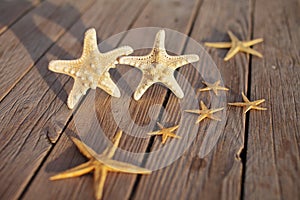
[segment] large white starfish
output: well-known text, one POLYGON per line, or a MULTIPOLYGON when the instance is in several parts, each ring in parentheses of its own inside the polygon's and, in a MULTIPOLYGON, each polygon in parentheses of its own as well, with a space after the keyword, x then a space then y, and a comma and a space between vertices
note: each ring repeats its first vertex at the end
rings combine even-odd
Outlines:
POLYGON ((133 52, 132 48, 128 46, 121 47, 105 53, 100 53, 97 44, 96 32, 93 28, 86 31, 84 40, 84 44, 82 56, 76 60, 54 60, 49 63, 49 69, 52 71, 68 75, 74 78, 74 84, 68 98, 68 108, 73 109, 83 95, 85 95, 89 88, 96 89, 97 86, 102 89, 112 96, 116 97, 120 97, 120 92, 116 85, 111 79, 109 72, 108 72, 110 68, 114 68, 118 57, 129 54, 133 52))

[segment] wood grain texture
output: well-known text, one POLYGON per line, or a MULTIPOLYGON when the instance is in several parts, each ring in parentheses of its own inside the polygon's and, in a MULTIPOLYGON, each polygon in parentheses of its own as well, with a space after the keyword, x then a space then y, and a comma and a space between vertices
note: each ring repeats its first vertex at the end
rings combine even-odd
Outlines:
POLYGON ((41 1, 40 0, 36 0, 24 1, 12 0, 14 1, 0 1, 0 14, 1 12, 0 19, 0 35, 11 26, 14 22, 18 21, 21 17, 32 9, 36 6, 40 4, 41 1))
MULTIPOLYGON (((146 193, 148 199, 199 199, 200 197, 204 199, 240 199, 242 178, 242 164, 240 160, 239 155, 244 144, 244 120, 240 109, 228 107, 225 120, 226 122, 224 129, 216 130, 214 134, 221 134, 217 144, 208 155, 200 158, 199 153, 204 140, 207 136, 208 126, 215 122, 204 120, 199 126, 198 135, 191 145, 179 159, 171 165, 161 170, 157 171, 152 175, 148 177, 142 176, 134 195, 134 199, 141 199, 146 193)), ((224 1, 222 2, 209 0, 202 3, 200 11, 195 23, 191 36, 199 42, 210 41, 227 41, 226 30, 233 30, 241 39, 249 39, 251 31, 250 6, 249 2, 224 1), (215 13, 218 13, 217 18, 215 13)), ((227 50, 213 49, 208 49, 217 65, 221 73, 225 85, 231 89, 228 95, 228 102, 240 100, 239 93, 247 88, 248 65, 248 60, 245 55, 240 54, 228 62, 224 62, 223 58, 227 50)), ((180 119, 180 116, 187 118, 191 116, 181 114, 178 100, 174 96, 170 96, 165 109, 171 111, 172 115, 163 119, 168 124, 174 125, 180 123, 186 119, 180 119)), ((203 87, 201 83, 202 77, 197 73, 193 67, 189 66, 179 70, 190 82, 194 88, 203 87)), ((195 130, 193 123, 196 119, 196 115, 189 119, 190 123, 183 123, 184 134, 192 134, 195 130)), ((201 93, 198 100, 204 100, 207 104, 211 103, 216 96, 211 93, 201 93)), ((154 140, 151 151, 162 148, 160 138, 154 140)), ((176 155, 176 149, 171 149, 166 157, 176 155)), ((187 91, 188 85, 184 83, 182 78, 179 81, 187 91)), ((216 77, 212 76, 209 81, 214 82, 216 77)), ((211 66, 209 64, 205 70, 209 72, 211 66)), ((192 136, 185 136, 186 141, 192 136)), ((202 71, 203 75, 208 72, 202 71)), ((223 126, 216 126, 217 129, 223 126)))
MULTIPOLYGON (((3 0, 0 4, 0 126, 0 199, 94 199, 92 175, 57 181, 49 181, 50 176, 80 164, 86 160, 67 136, 79 136, 96 151, 101 152, 110 142, 119 129, 124 130, 119 149, 116 153, 115 159, 150 168, 166 166, 148 175, 109 174, 104 187, 104 199, 288 199, 298 199, 300 195, 300 159, 299 108, 300 66, 299 39, 300 27, 299 0, 259 0, 243 1, 225 0, 221 2, 217 0, 141 0, 126 1, 116 0, 83 1, 55 0, 31 0, 27 1, 3 0), (267 107, 268 111, 252 111, 244 117, 240 107, 229 107, 215 115, 222 117, 223 122, 204 120, 198 125, 193 125, 198 116, 182 112, 186 109, 198 109, 199 100, 203 100, 210 107, 226 105, 211 92, 203 92, 194 97, 194 88, 204 87, 201 81, 215 82, 218 75, 212 68, 211 60, 189 40, 175 38, 166 30, 166 49, 175 49, 174 54, 199 53, 200 61, 195 66, 187 65, 177 70, 176 77, 186 96, 183 100, 177 99, 169 90, 158 84, 150 87, 139 101, 134 101, 131 97, 141 77, 141 72, 129 66, 119 65, 110 71, 113 79, 121 90, 121 99, 112 98, 100 89, 89 91, 77 109, 69 110, 66 105, 67 97, 74 83, 70 77, 48 71, 48 62, 53 59, 72 59, 80 57, 84 32, 90 27, 96 27, 99 43, 113 35, 132 28, 153 26, 172 29, 188 35, 200 43, 230 41, 226 30, 230 30, 242 40, 264 37, 264 42, 253 47, 265 56, 261 59, 240 53, 228 62, 222 61, 228 49, 205 48, 216 64, 226 87, 232 89, 224 94, 228 102, 242 101, 241 92, 248 94, 250 100, 265 98, 266 102, 262 106, 267 107), (166 145, 162 146, 160 137, 147 137, 146 133, 157 129, 156 120, 167 126, 181 125, 176 134, 183 136, 181 140, 169 139, 166 145), (95 114, 95 121, 90 121, 91 114, 95 114), (100 136, 100 130, 107 134, 100 136), (176 161, 168 163, 172 157, 176 161), (156 152, 158 157, 150 156, 156 152)), ((100 44, 100 51, 105 52, 117 46, 127 45, 133 39, 139 39, 151 47, 156 32, 147 31, 139 38, 124 32, 108 44, 100 44)), ((136 55, 148 54, 149 50, 135 50, 136 55)))
MULTIPOLYGON (((69 146, 73 146, 71 141, 64 134, 56 144, 54 149, 29 188, 27 193, 24 196, 25 199, 31 199, 43 191, 47 192, 60 190, 52 194, 59 199, 70 198, 75 197, 79 199, 84 198, 90 198, 93 196, 92 177, 87 176, 72 180, 64 180, 53 182, 48 181, 50 176, 58 172, 78 164, 82 162, 82 158, 76 148, 68 149, 69 146), (57 163, 66 162, 62 165, 57 163), (61 145, 61 143, 69 145, 61 145), (79 182, 73 182, 77 180, 79 182)), ((187 32, 191 28, 192 16, 181 11, 188 9, 192 9, 197 2, 192 0, 187 2, 179 7, 177 1, 169 0, 164 6, 160 6, 159 1, 150 1, 149 3, 133 25, 133 27, 146 26, 161 26, 176 29, 182 32, 187 32), (157 15, 168 20, 157 21, 157 15), (167 7, 175 8, 176 12, 172 9, 166 12, 167 7), (173 20, 179 18, 182 20, 173 20)), ((112 174, 109 175, 105 185, 104 199, 126 199, 130 198, 132 190, 134 186, 136 175, 117 174, 112 174)), ((152 88, 147 95, 151 101, 148 102, 145 100, 137 102, 131 102, 130 109, 133 112, 131 116, 136 123, 145 124, 149 123, 148 115, 149 107, 155 104, 162 104, 165 96, 161 94, 166 94, 167 90, 160 86, 155 86, 158 88, 152 88)), ((97 90, 97 98, 95 105, 100 108, 98 111, 97 116, 105 132, 111 140, 117 129, 117 124, 115 124, 110 105, 113 99, 101 90, 97 90)), ((147 149, 148 139, 137 138, 124 134, 120 146, 126 150, 134 152, 143 152, 147 149)), ((125 73, 132 68, 125 66, 119 66, 118 71, 112 72, 112 76, 125 73)), ((65 133, 71 135, 74 128, 73 121, 65 133)), ((154 116, 159 114, 159 110, 155 110, 153 114, 154 116)), ((97 128, 91 128, 91 131, 97 132, 97 128)), ((123 85, 122 90, 130 89, 123 85)), ((75 115, 79 113, 83 106, 81 106, 75 115)), ((147 39, 153 42, 153 38, 144 38, 147 39)), ((183 48, 183 42, 178 44, 183 48)), ((98 144, 96 139, 93 144, 98 144)), ((130 127, 129 130, 135 129, 130 127)), ((140 163, 141 159, 136 162, 140 163)))
POLYGON ((37 7, 27 14, 13 25, 6 32, 1 35, 0 40, 1 45, 0 52, 0 80, 1 84, 0 93, 0 100, 2 100, 22 77, 29 71, 38 60, 62 35, 70 26, 76 22, 84 11, 91 6, 94 0, 89 0, 85 2, 76 0, 71 3, 64 0, 49 0, 43 2, 37 7))
POLYGON ((253 47, 264 55, 264 59, 260 60, 253 58, 251 69, 251 99, 265 98, 267 102, 263 105, 269 109, 263 112, 251 112, 249 121, 245 185, 244 199, 299 199, 300 195, 300 184, 299 180, 300 174, 300 130, 299 113, 300 109, 299 98, 300 93, 299 89, 300 85, 300 60, 299 47, 300 43, 299 34, 300 30, 299 21, 300 15, 298 11, 300 8, 299 1, 281 1, 277 0, 271 1, 255 1, 254 18, 254 28, 253 37, 264 37, 264 44, 253 47))

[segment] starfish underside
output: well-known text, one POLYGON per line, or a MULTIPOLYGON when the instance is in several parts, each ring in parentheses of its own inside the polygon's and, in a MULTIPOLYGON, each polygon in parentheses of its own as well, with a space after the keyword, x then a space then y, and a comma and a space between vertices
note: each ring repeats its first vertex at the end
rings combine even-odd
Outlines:
POLYGON ((174 71, 178 68, 182 66, 199 60, 198 55, 191 54, 191 55, 169 56, 165 48, 165 30, 160 30, 156 35, 154 45, 149 55, 143 56, 124 56, 119 59, 119 63, 133 66, 141 70, 143 74, 142 79, 137 88, 134 94, 134 99, 139 100, 149 87, 156 83, 163 83, 167 87, 179 98, 183 98, 184 94, 182 90, 178 84, 174 76, 174 71))

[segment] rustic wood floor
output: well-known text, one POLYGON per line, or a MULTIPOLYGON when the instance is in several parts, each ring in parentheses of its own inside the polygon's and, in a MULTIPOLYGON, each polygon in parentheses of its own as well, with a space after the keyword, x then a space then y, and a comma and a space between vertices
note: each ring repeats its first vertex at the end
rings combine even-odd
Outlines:
MULTIPOLYGON (((199 134, 191 146, 181 157, 168 167, 155 171, 149 176, 118 174, 109 174, 105 184, 103 199, 280 199, 300 199, 300 123, 299 119, 300 107, 300 11, 300 0, 251 0, 247 1, 225 0, 126 0, 33 0, 23 1, 0 1, 0 178, 0 199, 94 199, 92 175, 54 182, 49 181, 50 176, 86 161, 68 137, 68 132, 74 131, 74 122, 72 112, 66 105, 67 96, 74 81, 68 76, 56 74, 48 70, 48 62, 53 59, 72 59, 80 57, 84 32, 88 27, 95 27, 100 41, 104 40, 110 36, 132 28, 153 26, 172 29, 188 35, 200 43, 207 41, 228 41, 227 30, 232 30, 241 40, 264 37, 264 43, 252 47, 264 55, 263 59, 242 54, 238 54, 228 62, 222 61, 227 50, 207 48, 222 75, 225 86, 231 89, 227 94, 227 102, 242 101, 241 92, 244 91, 251 100, 265 98, 268 111, 254 111, 244 116, 241 109, 236 107, 227 107, 227 122, 214 149, 204 159, 197 156, 204 135, 199 134)), ((178 100, 165 88, 157 85, 152 87, 145 93, 143 101, 134 102, 130 105, 131 115, 136 123, 147 124, 149 107, 156 104, 162 105, 174 113, 166 122, 171 125, 180 122, 178 100)), ((110 139, 117 132, 117 126, 113 121, 110 106, 111 97, 102 91, 98 90, 99 97, 95 103, 103 109, 98 114, 110 139)), ((161 140, 157 137, 146 139, 137 138, 124 134, 120 145, 129 151, 144 152, 159 148, 161 140)), ((188 66, 180 68, 179 72, 188 78, 194 86, 199 86, 201 81, 188 66)), ((210 121, 204 121, 201 125, 200 133, 210 121)), ((111 73, 123 73, 129 69, 125 68, 111 73)), ((159 111, 152 115, 160 117, 159 111)))

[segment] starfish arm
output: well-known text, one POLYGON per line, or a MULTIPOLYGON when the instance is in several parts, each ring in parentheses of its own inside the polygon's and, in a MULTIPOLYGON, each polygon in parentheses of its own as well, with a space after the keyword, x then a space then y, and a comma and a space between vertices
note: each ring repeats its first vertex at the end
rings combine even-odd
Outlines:
POLYGON ((200 123, 201 121, 207 117, 206 113, 205 115, 200 115, 195 123, 196 124, 200 123))
POLYGON ((101 199, 103 194, 103 190, 106 178, 107 178, 107 169, 104 167, 100 168, 95 168, 94 175, 94 184, 95 196, 97 200, 99 200, 101 199))
POLYGON ((247 106, 244 110, 244 114, 245 114, 254 107, 250 106, 247 106))
POLYGON ((122 131, 119 131, 116 135, 113 141, 114 143, 112 147, 110 148, 108 148, 100 155, 104 155, 108 157, 108 158, 112 158, 114 156, 115 152, 117 149, 120 142, 120 140, 122 135, 122 131))
POLYGON ((161 129, 163 129, 164 128, 162 124, 158 122, 157 123, 158 127, 161 129))
POLYGON ((83 49, 82 58, 87 57, 85 56, 89 55, 94 52, 97 51, 99 52, 97 44, 97 39, 96 30, 93 28, 89 29, 85 32, 85 33, 83 49))
POLYGON ((255 105, 261 104, 261 103, 265 102, 265 99, 262 99, 258 100, 251 102, 255 105))
POLYGON ((215 95, 218 96, 218 89, 216 88, 214 88, 212 89, 215 95))
POLYGON ((174 70, 178 68, 187 64, 199 61, 199 56, 195 54, 188 54, 190 55, 173 56, 167 56, 168 60, 167 58, 167 63, 166 65, 174 69, 174 70))
POLYGON ((75 106, 79 101, 82 96, 86 94, 87 90, 90 88, 89 85, 88 85, 80 80, 81 79, 75 79, 73 87, 68 97, 67 104, 70 109, 73 109, 75 106))
POLYGON ((243 41, 243 45, 247 47, 249 47, 259 43, 263 42, 263 38, 260 38, 256 39, 248 41, 243 41))
POLYGON ((224 60, 225 61, 227 61, 231 58, 236 54, 238 53, 239 49, 239 47, 232 47, 228 52, 225 57, 224 60))
POLYGON ((159 130, 160 131, 156 131, 147 133, 147 134, 152 136, 155 135, 162 135, 163 133, 163 132, 159 130))
POLYGON ((231 41, 236 42, 234 41, 239 41, 239 39, 230 31, 228 31, 228 34, 231 40, 231 41))
POLYGON ((89 147, 83 143, 83 142, 78 139, 74 137, 71 137, 71 139, 76 146, 79 150, 86 158, 91 159, 95 158, 96 155, 97 157, 97 153, 89 147))
POLYGON ((221 42, 213 43, 205 42, 204 45, 208 47, 219 48, 229 48, 233 45, 229 42, 221 42))
POLYGON ((217 90, 229 91, 229 88, 224 87, 220 86, 216 87, 217 90))
POLYGON ((71 169, 67 170, 64 172, 58 174, 51 177, 50 176, 50 180, 57 180, 62 179, 75 177, 80 176, 86 174, 90 172, 95 168, 93 167, 95 166, 91 165, 91 162, 88 162, 84 163, 71 169))
POLYGON ((220 121, 221 121, 221 119, 216 117, 213 115, 208 115, 208 118, 213 120, 220 121))
POLYGON ((243 100, 247 103, 250 103, 249 99, 247 97, 244 93, 245 92, 242 92, 242 96, 243 100))
POLYGON ((172 132, 179 128, 179 125, 174 126, 166 129, 171 132, 172 132))
POLYGON ((121 97, 121 95, 120 91, 117 86, 113 81, 110 76, 109 73, 105 73, 105 74, 101 76, 98 80, 98 82, 97 86, 103 90, 110 95, 114 97, 118 97, 117 98, 121 97))
POLYGON ((163 30, 159 30, 156 35, 155 38, 153 48, 153 50, 158 49, 165 50, 165 31, 163 30))
POLYGON ((152 56, 150 53, 149 55, 143 56, 123 56, 118 59, 118 62, 119 64, 123 64, 133 66, 137 68, 141 69, 145 66, 150 65, 152 60, 152 56))
POLYGON ((103 164, 110 168, 108 169, 115 172, 131 173, 136 174, 150 174, 151 172, 152 171, 144 168, 143 168, 127 163, 114 160, 108 159, 104 159, 103 162, 103 164))
POLYGON ((172 133, 171 133, 169 134, 168 135, 168 136, 174 138, 181 139, 182 137, 172 133))
POLYGON ((263 57, 263 55, 257 51, 253 49, 249 48, 251 47, 245 47, 247 48, 243 47, 239 49, 242 50, 240 51, 247 53, 257 56, 261 58, 263 57))
POLYGON ((165 144, 167 140, 168 136, 169 135, 165 134, 163 135, 162 136, 162 144, 165 144))
POLYGON ((203 101, 201 101, 200 104, 201 109, 204 110, 208 110, 207 106, 205 105, 203 101))
POLYGON ((211 110, 211 113, 214 113, 224 110, 224 107, 220 107, 222 108, 219 108, 211 110))
POLYGON ((74 66, 78 66, 80 63, 80 59, 76 59, 78 60, 54 60, 50 61, 48 68, 50 70, 54 72, 55 72, 68 75, 74 78, 75 78, 75 74, 79 69, 76 67, 74 66))
POLYGON ((152 81, 147 78, 143 77, 136 90, 134 94, 134 98, 135 100, 139 100, 142 96, 147 90, 147 89, 153 85, 153 81, 152 81))
POLYGON ((132 47, 128 46, 124 46, 117 48, 113 50, 102 54, 104 57, 109 58, 115 63, 113 64, 117 64, 118 63, 117 59, 122 56, 128 55, 132 53, 133 53, 133 51, 132 47))
POLYGON ((212 88, 208 87, 204 87, 206 88, 201 88, 197 90, 201 92, 208 91, 212 90, 212 88))
POLYGON ((196 114, 200 114, 200 110, 185 110, 185 112, 193 113, 196 114))
POLYGON ((236 102, 234 103, 228 103, 228 105, 235 106, 243 106, 241 107, 245 106, 249 105, 243 102, 236 102))
POLYGON ((184 94, 181 88, 177 82, 174 76, 170 76, 168 79, 163 81, 162 83, 172 91, 177 97, 181 99, 182 98, 184 97, 184 94))
POLYGON ((253 109, 258 110, 267 110, 267 108, 256 106, 252 106, 253 109))

